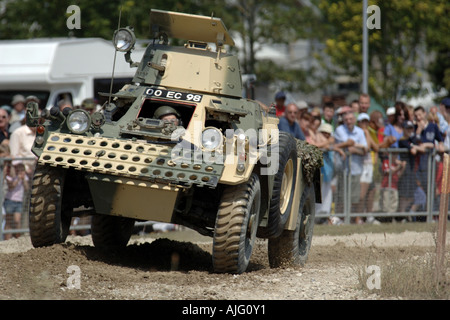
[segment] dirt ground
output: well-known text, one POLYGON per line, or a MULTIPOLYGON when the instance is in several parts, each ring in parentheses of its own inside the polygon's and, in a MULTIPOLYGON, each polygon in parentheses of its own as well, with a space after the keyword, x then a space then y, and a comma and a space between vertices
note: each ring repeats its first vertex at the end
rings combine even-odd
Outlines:
MULTIPOLYGON (((7 300, 27 299, 72 300, 142 300, 146 299, 157 300, 285 300, 326 299, 375 300, 382 299, 376 290, 362 290, 358 280, 358 270, 383 258, 406 252, 410 255, 422 256, 434 250, 435 241, 432 233, 423 231, 388 232, 384 231, 360 233, 337 235, 327 234, 317 225, 308 261, 304 268, 271 269, 268 264, 266 240, 258 240, 247 272, 241 275, 219 274, 212 273, 211 252, 212 240, 188 229, 187 230, 147 236, 133 236, 126 248, 106 252, 93 247, 91 237, 69 236, 65 244, 34 249, 27 235, 11 240, 0 242, 0 299, 7 300)), ((447 251, 449 246, 450 233, 447 233, 447 251)), ((390 297, 387 299, 402 299, 405 297, 390 297)))

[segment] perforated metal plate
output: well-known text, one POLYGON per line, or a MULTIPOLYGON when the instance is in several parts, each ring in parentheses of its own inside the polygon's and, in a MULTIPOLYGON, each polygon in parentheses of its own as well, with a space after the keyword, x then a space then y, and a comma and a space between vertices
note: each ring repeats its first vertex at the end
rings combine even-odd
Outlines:
POLYGON ((215 164, 197 163, 193 161, 174 161, 171 154, 172 148, 165 145, 159 145, 142 142, 96 137, 87 137, 68 134, 52 133, 47 141, 43 152, 39 159, 39 163, 67 168, 73 168, 86 171, 142 179, 149 181, 184 186, 197 185, 201 186, 216 187, 223 170, 223 166, 215 164))

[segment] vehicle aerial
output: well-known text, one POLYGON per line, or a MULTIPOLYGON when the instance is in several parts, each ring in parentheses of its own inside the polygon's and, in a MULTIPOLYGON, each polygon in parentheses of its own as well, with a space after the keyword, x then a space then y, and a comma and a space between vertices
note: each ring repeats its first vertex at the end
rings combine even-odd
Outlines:
MULTIPOLYGON (((20 94, 26 97, 32 95, 40 99, 40 107, 49 109, 64 99, 68 100, 75 106, 81 106, 84 99, 95 99, 102 105, 102 97, 98 96, 98 91, 108 91, 111 82, 112 68, 114 57, 114 47, 111 42, 98 38, 39 38, 23 40, 0 40, 0 105, 10 105, 13 95, 20 94)), ((124 84, 129 83, 134 76, 134 72, 124 60, 116 61, 114 76, 114 88, 120 89, 124 84)), ((132 55, 134 59, 141 59, 145 49, 137 46, 132 55)))
POLYGON ((27 104, 27 124, 36 127, 36 139, 32 149, 39 159, 33 179, 30 206, 30 235, 34 247, 46 246, 65 241, 74 209, 82 207, 92 216, 91 228, 94 245, 98 247, 125 246, 129 241, 135 221, 156 221, 183 225, 213 238, 212 263, 215 272, 242 273, 247 269, 256 238, 268 238, 270 264, 274 267, 292 263, 301 265, 305 263, 311 243, 316 202, 320 202, 320 166, 311 167, 313 180, 305 180, 305 163, 297 154, 298 143, 291 135, 278 131, 278 120, 271 110, 258 101, 242 98, 242 83, 239 62, 236 56, 227 52, 226 48, 234 43, 221 19, 152 9, 150 16, 152 35, 155 40, 149 44, 140 62, 135 62, 129 57, 136 38, 131 28, 119 28, 112 39, 118 51, 125 52, 125 58, 131 67, 138 67, 133 80, 115 93, 104 93, 108 100, 100 111, 90 114, 81 109, 53 109, 40 113, 34 102, 27 104), (172 46, 169 42, 170 37, 187 41, 184 46, 172 46))

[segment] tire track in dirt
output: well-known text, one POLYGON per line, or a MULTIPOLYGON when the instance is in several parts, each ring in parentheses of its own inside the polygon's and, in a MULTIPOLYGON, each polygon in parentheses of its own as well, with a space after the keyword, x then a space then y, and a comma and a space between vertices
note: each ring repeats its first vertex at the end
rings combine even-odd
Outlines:
POLYGON ((309 258, 304 268, 270 269, 267 256, 267 241, 258 239, 247 272, 237 275, 212 273, 211 251, 213 242, 208 238, 199 238, 190 233, 177 235, 193 242, 175 240, 134 237, 126 248, 103 251, 93 247, 90 237, 69 237, 65 244, 33 249, 29 237, 0 242, 0 299, 145 299, 163 300, 213 299, 224 300, 235 299, 258 300, 341 299, 379 299, 378 295, 358 288, 357 270, 367 262, 397 255, 403 252, 415 255, 422 255, 433 250, 428 244, 429 233, 409 232, 396 235, 364 234, 348 236, 319 236, 314 238, 309 258), (80 273, 80 289, 71 289, 68 280, 71 275, 68 271, 68 266, 78 266, 80 273))

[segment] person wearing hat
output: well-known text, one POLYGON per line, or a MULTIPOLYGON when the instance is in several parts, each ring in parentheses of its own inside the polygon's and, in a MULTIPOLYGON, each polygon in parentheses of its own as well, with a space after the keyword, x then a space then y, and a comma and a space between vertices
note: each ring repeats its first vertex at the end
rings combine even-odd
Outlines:
MULTIPOLYGON (((371 135, 369 131, 370 117, 367 113, 359 113, 357 119, 357 123, 359 127, 363 130, 367 143, 369 152, 364 156, 363 165, 360 181, 360 199, 357 211, 362 213, 366 211, 371 213, 373 202, 373 195, 375 190, 374 177, 374 170, 375 168, 374 164, 376 160, 376 155, 379 149, 378 144, 373 140, 371 135)), ((372 223, 380 223, 370 216, 366 221, 372 223)), ((360 218, 356 220, 362 221, 360 218)))
POLYGON ((391 124, 391 126, 394 122, 394 119, 396 111, 395 107, 390 107, 386 110, 387 124, 391 124))
POLYGON ((390 117, 389 123, 385 127, 383 132, 384 136, 389 136, 393 137, 394 141, 390 147, 393 148, 398 148, 399 146, 398 142, 403 135, 403 124, 406 118, 410 116, 405 113, 406 108, 402 102, 398 101, 395 105, 395 107, 388 108, 387 113, 388 117, 390 117))
POLYGON ((17 121, 20 122, 25 114, 25 99, 23 95, 18 94, 14 96, 11 102, 11 104, 12 108, 10 120, 10 124, 12 124, 17 121))
POLYGON ((169 106, 162 106, 157 109, 156 110, 154 114, 154 118, 161 120, 169 121, 173 122, 176 126, 180 125, 181 117, 179 113, 173 108, 169 106))
POLYGON ((331 144, 334 140, 333 136, 332 138, 333 129, 332 125, 327 123, 323 123, 318 127, 317 139, 316 139, 318 147, 324 149, 323 154, 323 161, 324 165, 321 167, 322 181, 321 188, 322 202, 317 204, 316 205, 316 212, 329 216, 331 212, 332 198, 332 189, 331 182, 333 178, 334 174, 333 155, 333 151, 329 149, 331 144))
POLYGON ((315 145, 323 150, 323 158, 324 164, 321 168, 322 178, 321 192, 322 196, 322 204, 316 204, 316 212, 329 216, 331 212, 332 196, 333 195, 332 188, 332 181, 334 177, 334 151, 338 152, 341 156, 345 158, 345 153, 335 142, 333 135, 333 128, 331 124, 327 123, 322 123, 317 130, 316 141, 315 145))
POLYGON ((285 93, 282 91, 276 92, 275 99, 276 116, 280 117, 284 116, 285 111, 286 107, 285 105, 286 97, 285 93))
POLYGON ((308 111, 308 105, 305 101, 301 100, 300 100, 295 103, 295 106, 296 104, 298 110, 296 120, 299 124, 300 126, 300 120, 301 122, 302 115, 308 111))

